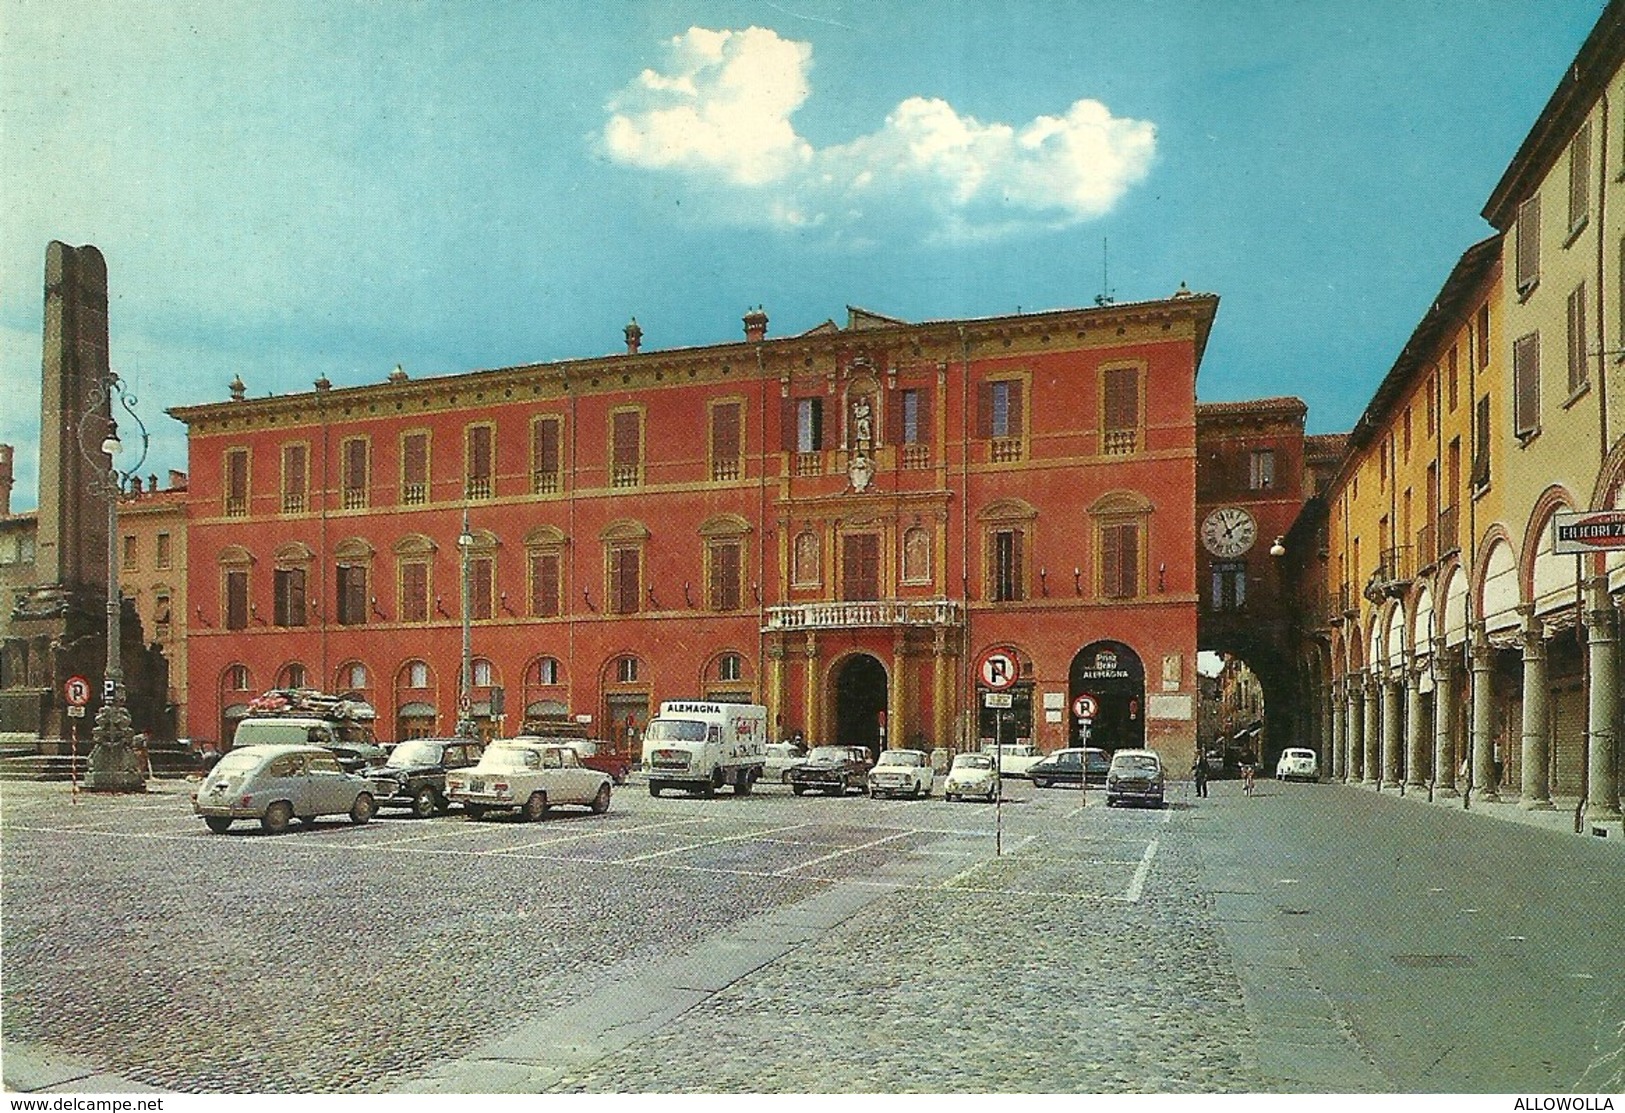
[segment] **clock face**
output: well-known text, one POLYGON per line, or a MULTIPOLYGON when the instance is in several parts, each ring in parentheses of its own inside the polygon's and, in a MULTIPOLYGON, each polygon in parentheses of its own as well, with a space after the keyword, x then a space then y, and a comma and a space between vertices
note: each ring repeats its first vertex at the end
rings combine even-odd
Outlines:
POLYGON ((1201 535, 1204 546, 1214 555, 1227 558, 1237 557, 1248 551, 1256 541, 1257 529, 1255 520, 1247 510, 1239 507, 1221 507, 1211 511, 1202 524, 1201 535))

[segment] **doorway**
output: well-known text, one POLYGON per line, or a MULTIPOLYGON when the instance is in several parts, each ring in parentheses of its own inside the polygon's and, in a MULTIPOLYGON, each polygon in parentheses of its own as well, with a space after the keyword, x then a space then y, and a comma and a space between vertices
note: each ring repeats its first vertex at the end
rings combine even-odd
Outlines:
POLYGON ((835 677, 836 731, 831 743, 842 745, 863 745, 876 755, 883 747, 883 718, 888 705, 888 679, 884 666, 875 657, 860 653, 849 657, 837 667, 835 677))
POLYGON ((1074 656, 1069 672, 1069 704, 1075 707, 1080 695, 1092 695, 1097 709, 1092 720, 1081 720, 1069 709, 1070 729, 1069 744, 1098 747, 1109 751, 1144 747, 1144 671, 1139 655, 1124 643, 1104 639, 1087 645, 1074 656))

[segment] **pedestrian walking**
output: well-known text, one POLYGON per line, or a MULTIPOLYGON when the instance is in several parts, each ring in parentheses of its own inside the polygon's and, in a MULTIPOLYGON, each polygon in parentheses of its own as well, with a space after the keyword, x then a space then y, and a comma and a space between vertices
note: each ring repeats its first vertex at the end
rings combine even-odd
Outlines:
POLYGON ((1255 769, 1253 764, 1249 763, 1243 765, 1241 770, 1242 774, 1244 795, 1249 796, 1253 795, 1255 784, 1255 769))
POLYGON ((1197 797, 1204 797, 1208 796, 1207 787, 1208 780, 1205 757, 1199 750, 1192 767, 1193 779, 1197 797))

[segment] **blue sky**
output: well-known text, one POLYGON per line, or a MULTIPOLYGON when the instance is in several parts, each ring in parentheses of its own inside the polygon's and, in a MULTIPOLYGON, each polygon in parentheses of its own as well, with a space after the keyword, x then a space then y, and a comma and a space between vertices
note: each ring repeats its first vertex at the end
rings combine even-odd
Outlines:
POLYGON ((1292 393, 1309 401, 1311 432, 1349 428, 1462 250, 1490 231, 1477 213, 1602 8, 1600 0, 1154 3, 787 0, 782 3, 98 3, 0 1, 0 439, 20 446, 15 508, 34 505, 43 256, 48 240, 96 244, 109 260, 113 364, 136 389, 155 440, 147 471, 184 466, 184 432, 162 408, 223 398, 234 373, 257 395, 382 380, 398 362, 415 376, 618 351, 628 317, 640 320, 647 349, 736 340, 745 309, 763 303, 773 336, 803 331, 855 304, 912 320, 1086 305, 1102 290, 1103 242, 1117 299, 1166 297, 1182 282, 1223 299, 1198 386, 1203 401, 1292 393))

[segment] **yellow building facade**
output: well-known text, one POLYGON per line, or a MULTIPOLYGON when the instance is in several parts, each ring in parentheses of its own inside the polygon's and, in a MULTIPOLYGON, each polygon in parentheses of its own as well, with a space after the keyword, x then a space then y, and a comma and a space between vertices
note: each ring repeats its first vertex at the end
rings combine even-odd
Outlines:
POLYGON ((1571 808, 1600 830, 1619 820, 1619 611, 1625 603, 1625 552, 1559 553, 1554 520, 1559 513, 1625 508, 1625 248, 1625 71, 1625 5, 1615 3, 1600 19, 1492 193, 1482 213, 1497 233, 1465 252, 1357 425, 1330 495, 1329 555, 1337 594, 1331 639, 1335 684, 1323 697, 1333 718, 1333 774, 1378 787, 1452 795, 1465 788, 1484 801, 1516 799, 1523 809, 1571 808))

